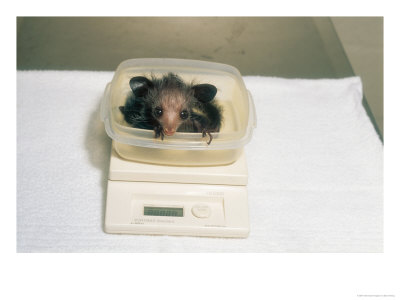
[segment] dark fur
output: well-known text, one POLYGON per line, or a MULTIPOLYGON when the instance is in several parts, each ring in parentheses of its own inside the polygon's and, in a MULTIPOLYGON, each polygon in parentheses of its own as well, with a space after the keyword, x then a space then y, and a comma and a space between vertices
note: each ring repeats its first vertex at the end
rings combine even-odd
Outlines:
POLYGON ((178 75, 169 73, 158 79, 153 76, 150 80, 145 77, 133 77, 130 81, 130 86, 132 90, 132 94, 127 100, 125 106, 119 107, 126 121, 133 127, 144 129, 154 130, 156 139, 158 137, 164 138, 164 129, 162 125, 162 118, 157 116, 155 112, 156 108, 167 106, 173 110, 168 114, 179 114, 178 107, 188 112, 188 117, 184 120, 181 119, 176 122, 176 131, 183 132, 198 132, 203 134, 203 138, 207 133, 210 137, 208 144, 212 141, 212 132, 219 132, 222 121, 222 110, 214 98, 217 90, 213 85, 207 84, 186 84, 178 75))

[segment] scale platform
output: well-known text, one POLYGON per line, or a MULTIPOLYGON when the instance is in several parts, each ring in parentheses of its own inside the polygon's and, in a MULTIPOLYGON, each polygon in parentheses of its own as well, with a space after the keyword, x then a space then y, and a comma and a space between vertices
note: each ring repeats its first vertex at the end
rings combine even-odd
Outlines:
POLYGON ((179 167, 148 164, 124 160, 117 154, 113 147, 111 155, 108 185, 105 224, 105 232, 110 233, 199 236, 220 237, 234 237, 243 238, 249 235, 249 225, 247 191, 247 165, 244 151, 237 161, 232 164, 224 166, 192 167, 179 167))

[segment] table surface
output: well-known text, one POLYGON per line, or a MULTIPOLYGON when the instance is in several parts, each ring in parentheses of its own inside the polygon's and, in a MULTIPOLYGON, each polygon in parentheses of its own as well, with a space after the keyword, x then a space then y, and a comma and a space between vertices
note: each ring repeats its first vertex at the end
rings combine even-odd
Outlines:
POLYGON ((62 71, 17 71, 17 78, 17 146, 17 252, 383 252, 382 173, 382 146, 361 104, 361 81, 358 77, 336 80, 319 80, 285 79, 255 76, 244 76, 246 86, 252 94, 258 118, 251 142, 245 148, 249 174, 248 189, 249 211, 251 225, 250 236, 246 239, 205 239, 185 237, 112 235, 103 232, 111 142, 100 119, 100 102, 105 87, 112 77, 114 72, 62 71))

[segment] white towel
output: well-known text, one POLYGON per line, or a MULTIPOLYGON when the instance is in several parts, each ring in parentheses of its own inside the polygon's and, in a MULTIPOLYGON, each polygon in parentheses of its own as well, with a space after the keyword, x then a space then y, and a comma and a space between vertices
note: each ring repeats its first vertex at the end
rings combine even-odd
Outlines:
POLYGON ((103 230, 106 189, 111 141, 106 134, 99 116, 100 101, 105 86, 112 78, 113 72, 55 71, 17 71, 17 252, 379 252, 383 251, 383 236, 382 145, 362 105, 362 86, 359 78, 310 80, 257 77, 244 77, 246 85, 253 96, 259 122, 251 142, 246 147, 249 173, 248 194, 251 230, 248 239, 199 238, 191 237, 120 235, 105 234, 103 230))

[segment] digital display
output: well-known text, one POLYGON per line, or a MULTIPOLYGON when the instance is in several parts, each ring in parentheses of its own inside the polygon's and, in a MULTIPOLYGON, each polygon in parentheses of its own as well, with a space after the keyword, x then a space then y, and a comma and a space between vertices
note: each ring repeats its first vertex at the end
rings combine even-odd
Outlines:
POLYGON ((144 206, 144 215, 149 216, 160 216, 179 217, 183 217, 183 208, 169 207, 158 207, 148 206, 144 206))

